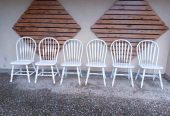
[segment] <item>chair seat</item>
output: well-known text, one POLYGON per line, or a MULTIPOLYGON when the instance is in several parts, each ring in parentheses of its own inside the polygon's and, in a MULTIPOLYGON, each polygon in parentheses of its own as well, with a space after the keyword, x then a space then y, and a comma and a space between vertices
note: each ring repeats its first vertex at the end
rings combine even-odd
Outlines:
POLYGON ((34 62, 33 60, 17 60, 10 63, 13 65, 28 65, 34 62))
POLYGON ((91 63, 87 63, 86 66, 89 67, 104 67, 108 66, 104 63, 94 62, 89 62, 91 63))
POLYGON ((118 68, 134 68, 134 66, 128 63, 116 63, 118 64, 113 64, 113 67, 118 68))
POLYGON ((69 61, 62 63, 61 66, 71 66, 69 67, 81 66, 81 62, 77 61, 69 61))
POLYGON ((50 60, 41 60, 43 61, 36 62, 35 65, 42 66, 50 66, 58 64, 57 63, 57 61, 53 60, 48 61, 50 60))
POLYGON ((141 68, 150 69, 163 69, 163 67, 158 65, 150 64, 143 64, 139 65, 141 68))

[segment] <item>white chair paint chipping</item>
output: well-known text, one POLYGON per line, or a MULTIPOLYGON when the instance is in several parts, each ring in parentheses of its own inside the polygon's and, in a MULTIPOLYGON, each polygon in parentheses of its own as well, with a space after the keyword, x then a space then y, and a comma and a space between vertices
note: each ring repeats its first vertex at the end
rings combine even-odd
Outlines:
POLYGON ((81 73, 81 69, 80 68, 81 64, 81 60, 83 51, 83 45, 81 41, 76 39, 69 39, 71 40, 67 40, 64 44, 63 47, 64 63, 61 64, 61 66, 63 66, 62 76, 61 78, 60 85, 62 84, 64 75, 67 74, 76 74, 73 72, 66 72, 67 67, 76 67, 77 70, 78 80, 79 85, 81 85, 80 77, 81 73))
POLYGON ((110 48, 112 59, 113 64, 113 68, 111 76, 111 79, 113 75, 112 87, 113 86, 115 81, 116 75, 123 76, 128 76, 129 79, 131 79, 131 83, 132 87, 134 87, 133 78, 132 70, 134 67, 131 63, 132 50, 132 46, 130 42, 126 40, 122 39, 118 39, 120 40, 116 40, 111 44, 110 48), (117 74, 117 70, 119 69, 126 69, 128 70, 128 74, 123 73, 121 74, 117 74))
POLYGON ((163 68, 163 67, 158 65, 159 49, 159 47, 157 43, 151 40, 146 40, 139 42, 139 44, 137 46, 137 54, 139 62, 139 67, 138 72, 136 76, 136 80, 139 75, 142 79, 141 84, 141 89, 143 86, 143 84, 145 76, 152 77, 153 77, 153 81, 157 76, 160 80, 161 88, 163 89, 162 77, 161 76, 161 71, 163 68), (146 74, 146 70, 153 70, 154 72, 153 74, 146 74), (156 73, 155 75, 155 70, 158 70, 159 74, 157 75, 156 73), (141 75, 140 72, 142 69, 143 71, 143 72, 141 75))
POLYGON ((88 79, 90 74, 95 74, 100 75, 97 73, 90 73, 90 69, 93 68, 100 68, 102 69, 102 73, 104 82, 104 86, 106 86, 106 83, 105 78, 106 80, 105 69, 106 65, 105 63, 107 51, 107 45, 103 40, 97 39, 93 39, 95 40, 92 40, 87 43, 86 50, 88 62, 86 65, 88 68, 87 77, 85 83, 85 85, 87 85, 88 79))
POLYGON ((36 44, 35 40, 34 40, 30 37, 23 37, 19 39, 16 43, 16 52, 17 60, 13 62, 11 62, 12 68, 11 73, 11 77, 10 82, 14 81, 13 80, 13 76, 16 75, 27 75, 29 84, 30 82, 30 75, 32 75, 35 71, 36 70, 34 64, 34 60, 36 49, 36 44), (15 69, 16 71, 15 66, 20 66, 20 67, 19 71, 14 72, 15 69), (31 64, 34 69, 34 71, 29 70, 30 67, 29 67, 31 64), (26 67, 26 71, 25 72, 22 68, 22 66, 25 66, 26 67))
POLYGON ((58 55, 60 47, 58 42, 55 38, 51 37, 47 37, 43 39, 39 42, 39 53, 40 61, 36 62, 35 64, 37 68, 36 69, 35 84, 37 81, 37 77, 40 76, 52 76, 53 82, 55 85, 55 77, 57 74, 60 75, 59 70, 57 66, 57 63, 58 55), (44 71, 44 67, 50 67, 51 69, 51 71, 44 71), (54 71, 54 67, 56 68, 56 72, 54 71), (39 68, 41 68, 41 71, 39 71, 39 68))

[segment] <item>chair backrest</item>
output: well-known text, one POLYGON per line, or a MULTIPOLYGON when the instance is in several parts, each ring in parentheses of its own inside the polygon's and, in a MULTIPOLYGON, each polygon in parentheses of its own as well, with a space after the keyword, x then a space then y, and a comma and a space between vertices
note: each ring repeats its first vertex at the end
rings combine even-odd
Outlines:
POLYGON ((19 39, 16 43, 16 50, 17 60, 34 60, 36 49, 36 44, 35 40, 34 40, 30 37, 23 37, 19 39))
POLYGON ((130 65, 131 61, 132 51, 132 46, 130 42, 126 40, 122 39, 117 40, 113 41, 113 42, 110 47, 111 54, 112 58, 112 61, 114 64, 119 63, 129 63, 130 65))
POLYGON ((159 53, 159 47, 157 43, 151 40, 146 40, 139 42, 137 46, 137 54, 139 62, 139 64, 145 64, 145 65, 149 64, 153 65, 151 64, 157 65, 159 53))
POLYGON ((81 41, 76 39, 69 39, 71 40, 67 40, 64 44, 63 47, 64 61, 65 61, 68 62, 66 61, 73 62, 81 62, 82 55, 83 51, 83 45, 81 41))
POLYGON ((107 51, 107 45, 103 40, 97 39, 93 39, 95 40, 92 40, 87 43, 86 50, 87 55, 88 63, 92 62, 99 63, 105 63, 107 51))
POLYGON ((40 60, 57 60, 59 51, 60 48, 59 43, 55 38, 51 37, 46 37, 40 41, 39 46, 39 50, 40 60))

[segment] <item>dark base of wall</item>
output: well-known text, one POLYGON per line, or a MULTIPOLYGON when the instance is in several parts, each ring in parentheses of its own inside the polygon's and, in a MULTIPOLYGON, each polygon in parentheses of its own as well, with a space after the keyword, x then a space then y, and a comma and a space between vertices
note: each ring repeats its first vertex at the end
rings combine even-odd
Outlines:
POLYGON ((168 74, 163 74, 163 78, 167 80, 169 83, 170 81, 170 76, 166 75, 168 74))

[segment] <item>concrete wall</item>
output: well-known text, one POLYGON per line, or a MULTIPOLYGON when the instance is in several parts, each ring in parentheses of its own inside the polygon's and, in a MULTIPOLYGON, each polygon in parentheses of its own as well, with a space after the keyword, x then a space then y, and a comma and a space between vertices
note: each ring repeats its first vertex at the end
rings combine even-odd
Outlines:
POLYGON ((170 51, 169 49, 169 53, 167 61, 166 72, 165 72, 168 76, 169 79, 170 75, 170 51))
MULTIPOLYGON (((16 41, 19 37, 12 29, 13 26, 17 20, 27 8, 30 4, 32 0, 1 0, 0 3, 0 62, 0 68, 3 69, 10 69, 10 62, 16 59, 15 52, 15 45, 16 41)), ((74 37, 81 40, 82 40, 85 46, 88 41, 92 39, 96 39, 97 38, 94 34, 90 29, 90 26, 94 24, 114 2, 116 0, 59 0, 60 2, 65 8, 73 17, 81 27, 81 31, 74 37)), ((170 13, 167 11, 170 11, 170 0, 148 0, 149 3, 161 18, 166 24, 169 28, 170 26, 170 13)), ((170 41, 169 39, 170 35, 170 31, 168 31, 157 40, 158 43, 160 47, 160 54, 159 63, 165 67, 166 67, 168 55, 169 45, 170 41)), ((107 58, 107 62, 108 66, 111 66, 111 60, 110 53, 108 53, 107 58)), ((84 50, 83 59, 83 66, 86 62, 86 55, 84 50)), ((62 56, 62 50, 59 56, 59 63, 61 63, 63 59, 62 56)), ((137 64, 137 59, 133 59, 133 64, 137 64)), ((106 68, 109 70, 112 68, 106 68)), ((165 71, 164 69, 163 74, 165 71)))

